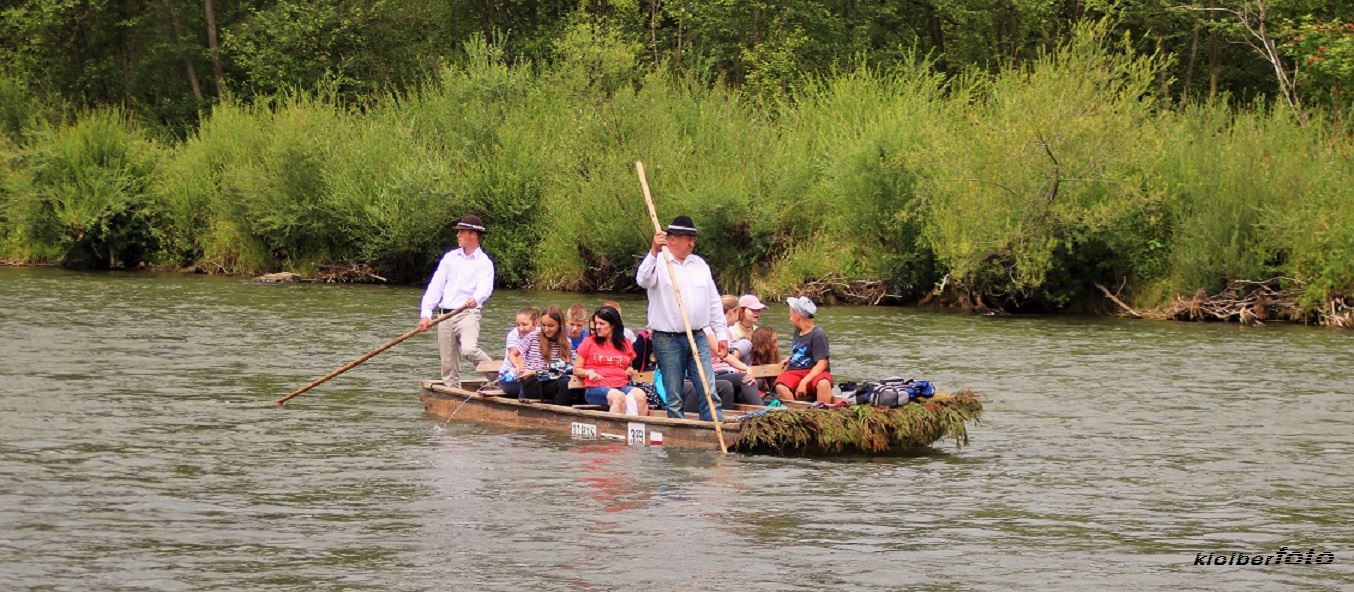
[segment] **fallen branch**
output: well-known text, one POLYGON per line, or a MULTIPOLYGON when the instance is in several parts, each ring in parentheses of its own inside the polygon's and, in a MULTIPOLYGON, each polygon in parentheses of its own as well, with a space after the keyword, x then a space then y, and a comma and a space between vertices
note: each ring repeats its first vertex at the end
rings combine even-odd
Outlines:
POLYGON ((820 302, 837 301, 849 304, 860 304, 877 305, 888 296, 887 287, 883 281, 868 279, 848 280, 838 274, 832 274, 810 281, 800 288, 799 294, 820 302))
MULTIPOLYGON (((1264 321, 1274 319, 1308 323, 1311 315, 1299 305, 1303 291, 1298 287, 1284 288, 1279 287, 1279 280, 1301 283, 1289 278, 1273 278, 1261 281, 1240 280, 1232 281, 1224 290, 1212 295, 1201 289, 1191 297, 1177 296, 1167 307, 1143 312, 1144 318, 1197 321, 1234 321, 1249 325, 1264 325, 1264 321)), ((1332 324, 1327 318, 1321 324, 1332 324)))
POLYGON ((305 278, 301 281, 323 283, 388 283, 387 279, 376 274, 373 268, 366 264, 339 264, 335 265, 320 265, 320 271, 314 276, 305 278))
POLYGON ((1142 318, 1142 314, 1137 311, 1123 302, 1113 294, 1104 286, 1098 283, 1092 284, 1106 295, 1105 296, 1122 308, 1128 314, 1134 318, 1142 318))

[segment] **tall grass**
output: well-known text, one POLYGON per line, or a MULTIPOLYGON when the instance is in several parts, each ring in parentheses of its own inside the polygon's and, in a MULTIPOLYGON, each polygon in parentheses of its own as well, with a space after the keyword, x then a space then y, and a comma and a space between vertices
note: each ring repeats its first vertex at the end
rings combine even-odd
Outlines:
POLYGON ((87 113, 69 126, 55 127, 44 124, 34 130, 28 147, 10 155, 4 180, 2 208, 7 256, 23 259, 55 261, 73 267, 115 267, 140 260, 159 249, 158 230, 164 226, 156 184, 161 155, 160 147, 146 139, 126 115, 116 108, 87 113))
POLYGON ((1175 294, 1219 289, 1231 280, 1281 277, 1308 290, 1309 307, 1354 289, 1354 149, 1345 122, 1318 113, 1306 128, 1265 104, 1242 109, 1220 102, 1169 107, 1154 100, 1166 56, 1141 55, 1090 22, 1054 51, 998 74, 943 78, 921 59, 886 69, 862 68, 810 81, 788 102, 771 105, 733 89, 641 69, 640 51, 604 29, 578 24, 558 40, 561 61, 548 67, 505 61, 493 43, 469 43, 464 61, 444 66, 436 84, 350 109, 323 91, 219 104, 190 138, 168 148, 149 141, 119 112, 89 113, 70 126, 50 126, 7 148, 0 181, 2 255, 37 260, 192 266, 212 272, 307 271, 328 263, 366 263, 390 278, 420 281, 454 240, 453 225, 462 215, 479 213, 491 227, 484 246, 497 262, 501 286, 624 290, 653 233, 632 164, 644 161, 663 225, 679 212, 693 216, 702 231, 699 246, 725 290, 786 296, 819 279, 849 292, 853 282, 878 282, 895 301, 917 301, 943 283, 1011 309, 1058 310, 1101 299, 1093 284, 1113 286, 1139 305, 1159 304, 1175 294))

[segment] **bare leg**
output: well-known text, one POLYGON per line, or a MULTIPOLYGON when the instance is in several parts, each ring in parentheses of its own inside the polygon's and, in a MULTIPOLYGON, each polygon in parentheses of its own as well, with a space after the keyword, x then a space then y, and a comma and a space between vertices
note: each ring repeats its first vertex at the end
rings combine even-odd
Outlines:
POLYGON ((832 404, 834 399, 831 383, 827 380, 819 380, 816 384, 816 400, 821 403, 828 404, 832 404))
POLYGON ((788 386, 783 383, 777 383, 775 386, 775 390, 781 400, 786 401, 791 401, 795 399, 794 393, 788 386))
POLYGON ((608 410, 612 413, 623 414, 625 409, 625 403, 626 395, 621 391, 617 389, 610 389, 607 394, 607 399, 610 406, 608 410))

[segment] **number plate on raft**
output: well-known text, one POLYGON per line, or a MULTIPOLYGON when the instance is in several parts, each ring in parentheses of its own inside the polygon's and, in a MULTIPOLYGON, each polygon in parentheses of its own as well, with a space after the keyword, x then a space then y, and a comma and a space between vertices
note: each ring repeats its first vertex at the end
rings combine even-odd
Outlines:
POLYGON ((626 441, 630 445, 662 445, 662 434, 656 431, 652 432, 647 431, 647 424, 635 422, 628 423, 626 435, 603 433, 599 432, 596 425, 576 422, 571 422, 571 436, 580 439, 596 439, 601 438, 626 441))

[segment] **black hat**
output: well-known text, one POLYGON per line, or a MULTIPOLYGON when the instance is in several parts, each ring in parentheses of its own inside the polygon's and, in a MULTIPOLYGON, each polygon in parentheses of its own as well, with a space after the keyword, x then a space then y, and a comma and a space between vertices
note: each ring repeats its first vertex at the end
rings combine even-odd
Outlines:
POLYGON ((667 228, 666 233, 672 235, 685 235, 698 236, 697 230, 691 218, 685 215, 676 216, 673 221, 667 228))
POLYGON ((483 234, 488 233, 482 221, 478 216, 473 215, 469 215, 462 218, 455 227, 456 230, 471 230, 483 234))

